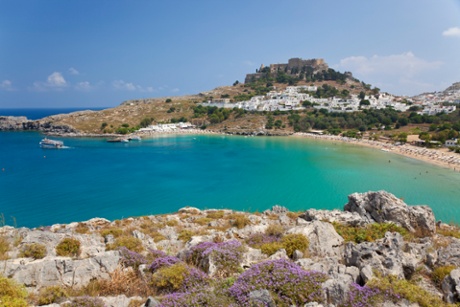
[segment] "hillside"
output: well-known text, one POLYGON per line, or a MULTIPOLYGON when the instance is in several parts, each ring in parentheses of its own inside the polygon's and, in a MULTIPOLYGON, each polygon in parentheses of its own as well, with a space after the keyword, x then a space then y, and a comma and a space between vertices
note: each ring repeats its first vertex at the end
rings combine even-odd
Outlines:
POLYGON ((331 211, 310 209, 304 212, 290 212, 284 207, 276 206, 261 213, 236 212, 229 210, 202 210, 186 207, 173 214, 130 218, 111 222, 101 218, 66 225, 60 224, 35 229, 0 227, 0 305, 5 306, 142 306, 330 306, 342 307, 357 306, 448 306, 459 301, 460 232, 458 228, 435 221, 433 213, 428 206, 407 206, 403 201, 384 191, 350 194, 343 211, 337 210, 331 211))

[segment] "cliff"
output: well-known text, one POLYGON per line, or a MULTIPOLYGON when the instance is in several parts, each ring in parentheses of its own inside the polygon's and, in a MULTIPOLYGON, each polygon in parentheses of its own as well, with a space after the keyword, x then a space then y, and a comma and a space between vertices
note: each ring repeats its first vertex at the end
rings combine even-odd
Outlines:
POLYGON ((52 119, 52 117, 39 120, 29 120, 23 116, 18 117, 10 116, 0 116, 0 131, 40 131, 48 133, 73 133, 78 132, 70 126, 61 124, 55 124, 52 119))
MULTIPOLYGON (((343 211, 309 210, 302 213, 289 212, 286 208, 276 206, 262 213, 246 213, 227 210, 202 210, 186 207, 173 214, 132 218, 112 222, 99 218, 83 222, 32 229, 3 226, 0 230, 0 273, 28 289, 29 295, 22 298, 32 305, 71 306, 118 306, 356 306, 417 306, 446 306, 460 301, 460 233, 457 228, 440 223, 436 224, 434 215, 428 206, 408 206, 394 195, 381 191, 350 195, 343 211)), ((4 294, 0 288, 0 299, 6 299, 4 294)))

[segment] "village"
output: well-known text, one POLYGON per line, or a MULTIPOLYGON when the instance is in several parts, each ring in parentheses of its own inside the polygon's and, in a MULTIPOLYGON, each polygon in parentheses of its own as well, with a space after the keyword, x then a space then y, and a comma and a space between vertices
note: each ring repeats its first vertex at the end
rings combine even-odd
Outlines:
MULTIPOLYGON (((312 95, 317 91, 317 86, 312 85, 310 86, 288 86, 283 92, 271 91, 263 96, 254 96, 250 100, 231 103, 230 98, 214 99, 201 104, 204 106, 215 106, 221 108, 239 108, 248 111, 281 111, 302 110, 306 108, 305 102, 317 109, 324 109, 330 112, 358 112, 367 109, 384 109, 389 107, 402 112, 408 111, 413 106, 418 106, 417 114, 435 115, 441 113, 450 113, 456 110, 456 105, 443 105, 443 101, 441 96, 430 95, 418 96, 416 100, 409 98, 394 96, 387 93, 381 93, 377 95, 365 95, 364 97, 357 95, 351 95, 347 99, 335 97, 327 98, 317 98, 312 95)), ((450 101, 457 103, 459 100, 458 99, 450 101)))

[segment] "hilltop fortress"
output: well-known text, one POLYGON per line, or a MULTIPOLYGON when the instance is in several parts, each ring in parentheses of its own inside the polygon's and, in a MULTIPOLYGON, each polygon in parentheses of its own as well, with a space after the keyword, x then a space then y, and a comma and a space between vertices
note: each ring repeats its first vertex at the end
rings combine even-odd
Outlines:
POLYGON ((320 71, 325 71, 329 68, 326 62, 322 59, 309 59, 305 60, 300 58, 290 58, 287 64, 270 64, 269 67, 266 67, 262 64, 260 68, 255 73, 247 74, 245 79, 245 83, 253 82, 265 76, 269 73, 273 76, 275 76, 280 73, 284 73, 289 75, 293 75, 299 77, 300 79, 304 79, 306 75, 314 74, 320 71))

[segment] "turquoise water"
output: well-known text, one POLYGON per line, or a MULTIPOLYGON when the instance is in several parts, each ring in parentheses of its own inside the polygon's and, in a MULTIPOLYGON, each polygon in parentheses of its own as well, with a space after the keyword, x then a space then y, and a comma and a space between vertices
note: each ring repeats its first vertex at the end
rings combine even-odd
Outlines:
POLYGON ((311 140, 301 138, 206 136, 169 136, 128 143, 108 143, 103 139, 77 138, 61 138, 69 148, 60 150, 39 149, 38 143, 43 136, 34 132, 2 132, 0 136, 0 168, 5 168, 0 173, 0 210, 9 225, 33 227, 86 220, 95 217, 104 217, 112 220, 134 216, 174 212, 185 206, 195 206, 201 208, 225 208, 250 211, 262 211, 278 204, 293 210, 343 208, 349 194, 371 190, 386 190, 405 200, 409 204, 429 204, 439 220, 460 222, 460 174, 387 152, 345 144, 311 140))

